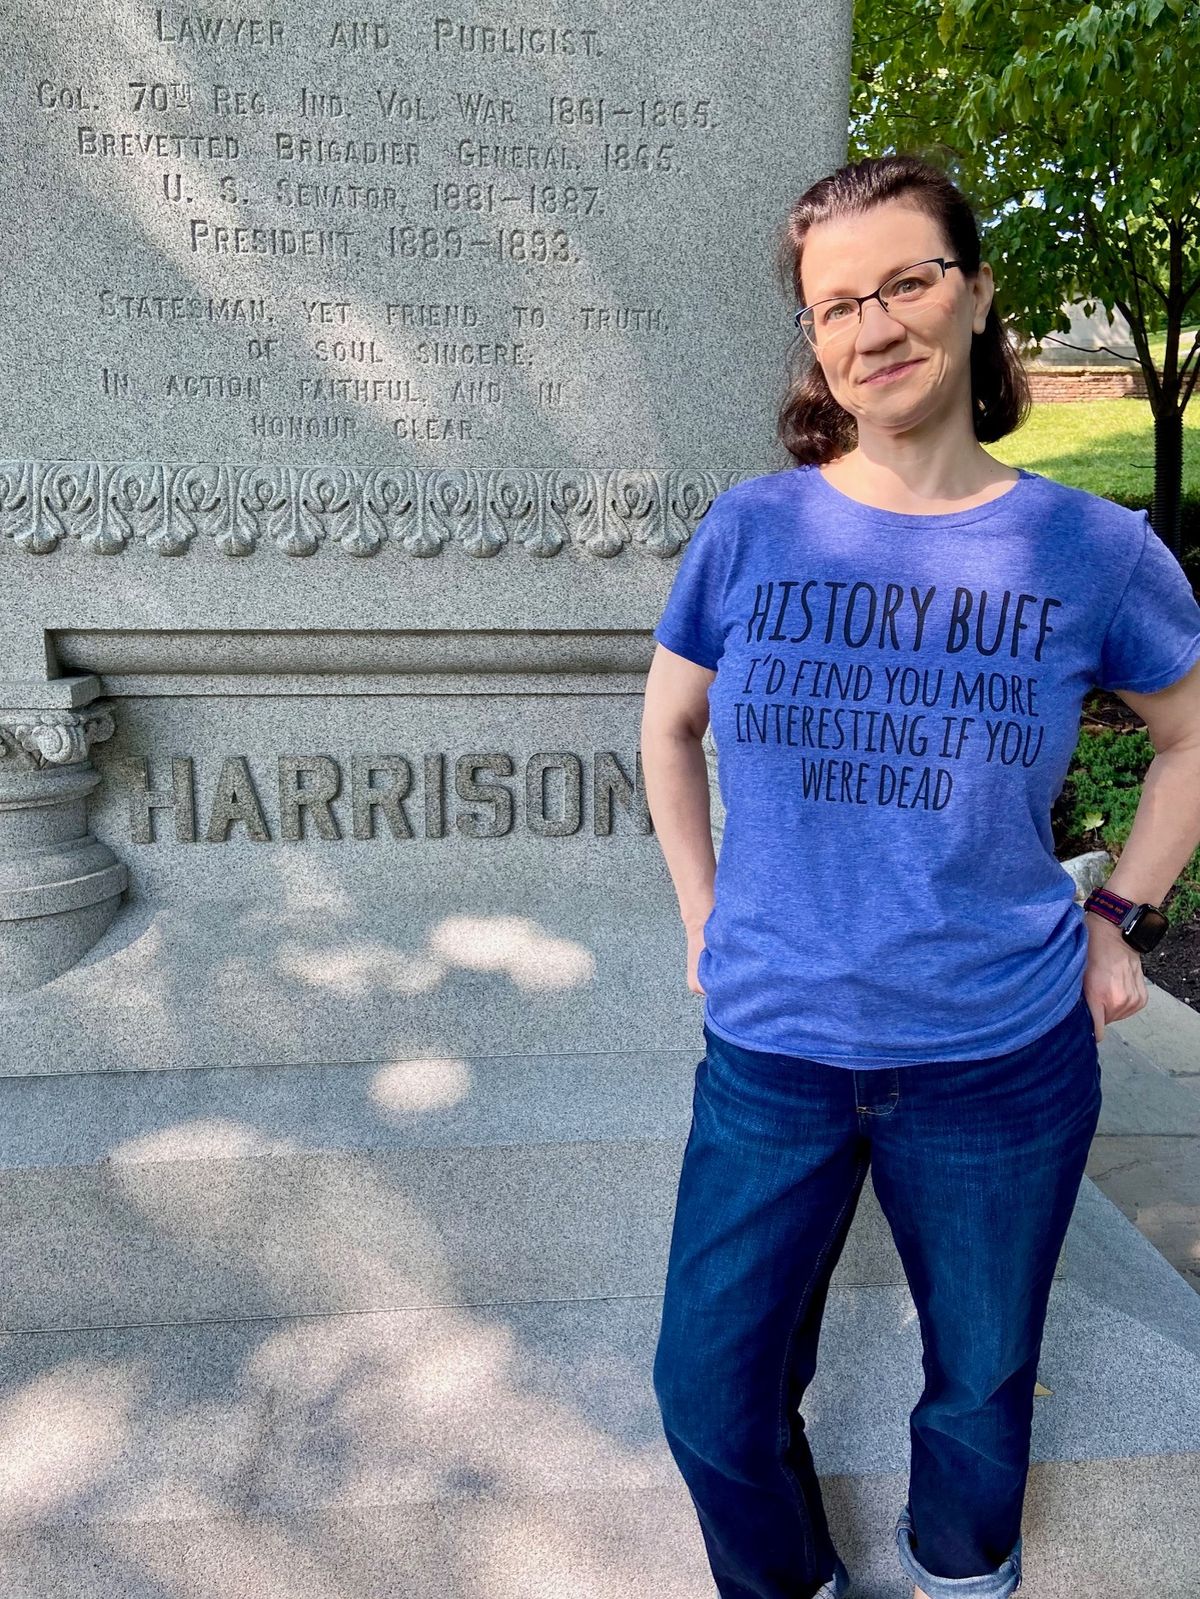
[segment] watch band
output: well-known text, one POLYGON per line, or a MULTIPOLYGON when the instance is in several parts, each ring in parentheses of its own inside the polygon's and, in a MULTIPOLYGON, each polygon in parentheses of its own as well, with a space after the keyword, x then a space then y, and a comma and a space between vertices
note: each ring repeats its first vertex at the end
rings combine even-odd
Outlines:
POLYGON ((1123 923, 1130 910, 1134 909, 1136 903, 1117 895, 1104 887, 1100 887, 1090 893, 1084 903, 1084 909, 1092 911, 1119 926, 1123 923))
POLYGON ((1147 902, 1137 903, 1127 900, 1108 889, 1101 887, 1091 892, 1084 902, 1083 909, 1097 914, 1119 927, 1124 941, 1132 948, 1144 955, 1155 948, 1168 931, 1169 923, 1162 911, 1147 902))

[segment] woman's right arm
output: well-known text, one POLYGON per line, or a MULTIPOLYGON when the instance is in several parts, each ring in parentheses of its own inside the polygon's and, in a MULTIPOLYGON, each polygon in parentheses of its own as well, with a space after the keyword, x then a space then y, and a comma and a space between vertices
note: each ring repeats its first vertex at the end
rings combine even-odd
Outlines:
POLYGON ((703 927, 713 907, 716 861, 710 822, 710 797, 707 763, 702 741, 709 722, 707 692, 717 674, 657 644, 646 681, 640 743, 647 804, 674 887, 687 938, 687 982, 692 992, 703 993, 697 977, 698 958, 703 946, 703 927))

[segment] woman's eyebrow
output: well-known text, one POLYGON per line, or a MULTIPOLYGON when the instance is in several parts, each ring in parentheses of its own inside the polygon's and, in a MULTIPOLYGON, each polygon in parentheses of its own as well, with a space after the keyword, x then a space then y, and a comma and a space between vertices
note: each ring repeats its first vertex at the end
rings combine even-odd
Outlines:
MULTIPOLYGON (((886 282, 894 273, 915 262, 906 258, 885 271, 879 278, 877 282, 877 287, 886 282)), ((831 289, 816 297, 812 303, 816 303, 816 299, 821 299, 842 296, 852 296, 854 291, 843 288, 831 289)))

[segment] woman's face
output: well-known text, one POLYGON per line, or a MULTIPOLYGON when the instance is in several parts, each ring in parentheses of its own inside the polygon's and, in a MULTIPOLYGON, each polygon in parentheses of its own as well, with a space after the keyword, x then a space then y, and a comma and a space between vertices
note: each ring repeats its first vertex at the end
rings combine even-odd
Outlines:
MULTIPOLYGON (((816 353, 834 400, 857 419, 860 429, 892 434, 939 427, 960 406, 970 415, 970 353, 972 333, 982 333, 994 291, 990 266, 983 262, 973 279, 955 267, 948 268, 938 301, 885 311, 877 299, 863 304, 861 322, 847 330, 838 342, 816 353), (916 362, 900 376, 878 384, 865 380, 896 362, 916 362)), ((806 236, 802 256, 803 289, 808 304, 844 293, 871 293, 899 269, 933 257, 954 258, 934 219, 896 199, 860 215, 814 225, 806 236)))

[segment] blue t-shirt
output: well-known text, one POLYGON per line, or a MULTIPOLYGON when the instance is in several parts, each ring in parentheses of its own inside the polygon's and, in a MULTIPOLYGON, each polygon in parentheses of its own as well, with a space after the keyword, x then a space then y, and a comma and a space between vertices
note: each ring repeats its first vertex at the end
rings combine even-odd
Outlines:
POLYGON ((1055 858, 1050 817, 1078 740, 1082 699, 1092 685, 1152 693, 1178 680, 1200 657, 1200 607, 1179 564, 1142 513, 1028 471, 994 500, 962 512, 922 515, 885 511, 853 500, 808 465, 739 481, 717 496, 687 542, 654 638, 669 650, 717 672, 707 696, 726 820, 698 972, 708 1028, 737 1045, 857 1069, 1005 1054, 1049 1030, 1079 1000, 1088 933, 1072 880, 1055 858))

